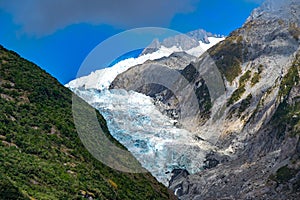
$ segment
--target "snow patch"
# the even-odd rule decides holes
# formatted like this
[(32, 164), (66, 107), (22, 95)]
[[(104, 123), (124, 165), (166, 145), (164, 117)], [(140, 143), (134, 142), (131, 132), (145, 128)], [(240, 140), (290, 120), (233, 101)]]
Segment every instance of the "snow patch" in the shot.
[[(148, 60), (155, 60), (164, 57), (169, 57), (172, 53), (177, 52), (182, 52), (182, 49), (175, 46), (169, 48), (161, 46), (159, 50), (155, 52), (148, 54), (142, 55), (136, 58), (129, 58), (121, 61), (117, 63), (112, 67), (106, 68), (93, 72), (87, 76), (81, 77), (74, 80), (65, 85), (66, 87), (71, 88), (77, 88), (82, 87), (86, 89), (92, 89), (90, 88), (101, 90), (108, 89), (113, 80), (120, 74), (124, 72), (130, 68), (137, 65), (142, 64)], [(189, 54), (198, 57), (211, 47), (224, 39), (224, 38), (207, 37), (211, 43), (207, 44), (200, 41), (199, 46), (186, 51)]]

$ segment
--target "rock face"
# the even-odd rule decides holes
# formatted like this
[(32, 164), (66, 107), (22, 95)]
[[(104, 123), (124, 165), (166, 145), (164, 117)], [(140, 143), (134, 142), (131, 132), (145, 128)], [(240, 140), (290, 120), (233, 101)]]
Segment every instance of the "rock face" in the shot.
[[(199, 173), (175, 175), (170, 183), (170, 187), (180, 199), (297, 199), (300, 195), (300, 160), (299, 155), (300, 111), (300, 52), (299, 48), (300, 34), (300, 4), (299, 0), (275, 1), (268, 0), (260, 8), (256, 9), (241, 28), (233, 32), (227, 38), (210, 49), (196, 61), (189, 64), (184, 67), (180, 66), (176, 68), (182, 77), (189, 81), (187, 85), (184, 81), (174, 81), (174, 86), (168, 87), (169, 90), (161, 86), (147, 84), (145, 77), (162, 75), (165, 79), (172, 79), (172, 77), (159, 71), (159, 61), (148, 63), (132, 68), (118, 76), (112, 83), (111, 88), (124, 88), (128, 90), (135, 90), (149, 95), (155, 98), (159, 97), (162, 103), (180, 114), (183, 108), (177, 105), (186, 106), (195, 93), (201, 112), (192, 112), (193, 108), (188, 109), (193, 115), (192, 122), (188, 128), (192, 130), (202, 139), (212, 141), (218, 149), (214, 152), (208, 152), (207, 161), (204, 165), (206, 169)], [(212, 64), (212, 60), (221, 74), (224, 90), (216, 83), (219, 79), (208, 76), (205, 69)], [(186, 98), (182, 100), (176, 94), (178, 90), (183, 90)], [(205, 97), (206, 92), (210, 94)]]
[(204, 31), (206, 30), (200, 29), (198, 30), (192, 31), (186, 34), (189, 36), (193, 38), (198, 41), (201, 41), (207, 44), (208, 43), (209, 43), (208, 37), (213, 37), (211, 36), (219, 37), (216, 35), (212, 35), (214, 34)]
[(210, 37), (221, 38), (224, 36), (213, 34), (202, 29), (198, 29), (200, 30), (195, 30), (187, 33), (185, 34), (179, 34), (172, 37), (166, 38), (161, 42), (160, 43), (158, 39), (154, 39), (152, 43), (146, 48), (143, 50), (142, 55), (155, 52), (156, 51), (161, 47), (171, 48), (174, 47), (178, 48), (184, 51), (186, 51), (199, 46), (199, 42), (201, 42), (205, 44), (209, 44), (210, 42), (208, 38)]
[[(176, 120), (181, 117), (181, 120), (178, 125), (186, 124), (185, 128), (191, 131), (195, 131), (199, 124), (203, 124), (210, 116), (211, 100), (207, 86), (203, 77), (198, 76), (198, 73), (196, 69), (197, 63), (189, 63), (192, 61), (197, 59), (185, 53), (174, 53), (169, 57), (147, 62), (133, 67), (116, 77), (110, 86), (110, 89), (118, 89), (122, 88), (128, 90), (133, 90), (147, 95), (154, 98), (157, 105), (163, 113)], [(194, 85), (191, 85), (190, 82), (194, 82)]]
[(293, 1), (280, 1), (280, 4), (273, 4), (268, 0), (263, 6), (255, 11), (242, 28), (234, 32), (224, 41), (209, 50), (209, 53), (215, 61), (219, 69), (224, 76), (227, 93), (227, 99), (226, 118), (221, 125), (222, 134), (217, 144), (220, 148), (219, 152), (230, 155), (231, 159), (218, 165), (214, 168), (207, 169), (197, 174), (187, 176), (185, 180), (181, 182), (183, 194), (181, 194), (180, 199), (205, 199), (209, 198), (216, 199), (224, 198), (243, 199), (297, 199), (299, 195), (300, 164), (299, 159), (299, 118), (298, 114), (299, 110), (299, 74), (300, 70), (299, 59), (299, 2)]

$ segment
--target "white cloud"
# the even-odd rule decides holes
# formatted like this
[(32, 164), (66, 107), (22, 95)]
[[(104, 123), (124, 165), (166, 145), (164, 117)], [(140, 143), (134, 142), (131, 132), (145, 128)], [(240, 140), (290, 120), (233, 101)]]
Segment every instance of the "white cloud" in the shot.
[(85, 0), (26, 0), (21, 1), (17, 0), (12, 0), (8, 1), (0, 1), (0, 8), (12, 14), (15, 23), (21, 25), (23, 31), (29, 34), (38, 35), (46, 35), (54, 32), (58, 29), (63, 28), (71, 24), (80, 23), (82, 22), (96, 24), (109, 24), (117, 27), (126, 28), (130, 28), (144, 26), (166, 26), (171, 20), (176, 13), (182, 13), (191, 12), (195, 9), (194, 4), (199, 0), (188, 0), (184, 1), (180, 0), (154, 0), (150, 1), (146, 0), (143, 1), (139, 0)]

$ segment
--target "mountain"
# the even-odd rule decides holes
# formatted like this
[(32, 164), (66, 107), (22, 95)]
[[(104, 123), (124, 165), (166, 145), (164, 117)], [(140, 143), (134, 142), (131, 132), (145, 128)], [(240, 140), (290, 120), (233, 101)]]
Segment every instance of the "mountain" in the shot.
[[(0, 199), (121, 199), (176, 199), (173, 195), (149, 173), (139, 174), (124, 173), (110, 168), (95, 159), (84, 147), (76, 131), (72, 113), (72, 92), (61, 85), (58, 81), (34, 64), (22, 58), (15, 53), (0, 46), (0, 141)], [(111, 137), (103, 117), (97, 112), (98, 120), (107, 137), (120, 148), (126, 149)], [(82, 104), (88, 105), (81, 100)]]
[[(161, 48), (174, 48), (178, 51), (184, 51), (190, 53), (190, 54), (198, 57), (199, 56), (206, 50), (218, 42), (224, 39), (224, 36), (213, 34), (202, 29), (198, 29), (187, 33), (185, 34), (179, 34), (172, 37), (165, 38), (162, 42), (158, 41), (158, 39), (154, 39), (152, 43), (146, 48), (144, 50), (141, 55), (152, 53), (159, 50)], [(198, 48), (201, 47), (200, 49)]]
[(187, 33), (187, 35), (193, 38), (198, 41), (202, 41), (203, 43), (208, 44), (211, 42), (208, 38), (211, 37), (220, 38), (224, 38), (224, 36), (219, 34), (213, 34), (210, 32), (208, 32), (202, 29), (198, 29), (198, 30), (191, 31)]
[[(234, 31), (224, 40), (209, 49), (207, 54), (203, 54), (196, 62), (192, 62), (182, 69), (177, 69), (180, 74), (166, 72), (164, 67), (155, 61), (131, 68), (116, 77), (109, 88), (132, 90), (149, 95), (154, 98), (158, 96), (165, 108), (165, 112), (170, 109), (180, 114), (182, 107), (186, 107), (188, 113), (194, 114), (179, 118), (185, 129), (192, 131), (197, 137), (210, 142), (214, 148), (206, 152), (206, 159), (203, 164), (204, 170), (197, 173), (189, 174), (184, 170), (174, 169), (172, 178), (169, 186), (180, 199), (297, 199), (300, 195), (299, 183), (300, 179), (300, 157), (299, 129), (300, 123), (299, 113), (300, 85), (299, 81), (300, 67), (300, 52), (299, 48), (300, 32), (300, 5), (298, 0), (278, 1), (267, 0), (260, 8), (256, 9), (241, 28)], [(199, 108), (194, 111), (196, 107), (188, 107), (189, 103), (194, 103), (196, 95)], [(160, 81), (164, 79), (173, 81), (167, 82)], [(168, 88), (160, 83), (169, 84)], [(222, 84), (218, 83), (221, 78)]]
[[(166, 178), (169, 186), (180, 199), (298, 199), (300, 195), (300, 138), (300, 109), (300, 51), (299, 47), (300, 39), (300, 7), (299, 0), (268, 0), (260, 7), (255, 9), (242, 27), (234, 31), (224, 40), (217, 43), (198, 57), (189, 57), (186, 53), (172, 54), (164, 58), (149, 60), (128, 68), (116, 76), (105, 92), (92, 89), (80, 84), (72, 88), (74, 92), (85, 99), (94, 107), (104, 114), (113, 136), (128, 148), (142, 164), (160, 181), (166, 185)], [(194, 42), (178, 36), (169, 40), (173, 49), (193, 48)], [(149, 47), (148, 55), (166, 47), (155, 40)], [(118, 97), (116, 102), (110, 100), (109, 105), (103, 103), (103, 99), (114, 99)], [(157, 110), (168, 119), (162, 117)], [(176, 42), (182, 44), (177, 46)]]
[(108, 88), (111, 83), (115, 78), (117, 75), (125, 71), (131, 67), (145, 62), (148, 60), (153, 60), (169, 56), (172, 52), (173, 51), (165, 48), (164, 48), (150, 54), (142, 55), (137, 58), (129, 58), (121, 61), (117, 63), (113, 66), (108, 68), (106, 68), (92, 72), (87, 76), (80, 77), (76, 79), (71, 81), (67, 84), (65, 86), (69, 88), (76, 88), (83, 87), (87, 89), (88, 89), (92, 88), (101, 90), (106, 89)]
[(83, 87), (87, 89), (93, 88), (101, 90), (108, 89), (111, 82), (115, 79), (117, 75), (125, 71), (134, 66), (145, 63), (147, 61), (168, 58), (169, 56), (173, 57), (173, 53), (178, 54), (174, 56), (180, 55), (180, 53), (184, 53), (189, 54), (186, 56), (190, 56), (190, 61), (194, 60), (195, 58), (199, 56), (212, 46), (224, 39), (224, 37), (219, 35), (214, 35), (205, 31), (200, 29), (195, 31), (190, 32), (186, 35), (178, 35), (173, 37), (167, 38), (161, 43), (156, 39), (146, 48), (145, 48), (141, 54), (138, 58), (128, 58), (117, 63), (114, 66), (102, 69), (92, 72), (88, 76), (80, 77), (76, 79), (71, 81), (67, 84), (65, 86), (69, 88), (76, 88)]
[[(226, 106), (222, 122), (218, 124), (218, 129), (206, 123), (202, 128), (208, 127), (208, 131), (213, 135), (217, 131), (221, 132), (217, 145), (219, 150), (207, 155), (208, 169), (192, 175), (179, 174), (170, 181), (170, 186), (181, 199), (298, 199), (300, 194), (300, 159), (299, 126), (300, 122), (299, 113), (300, 84), (299, 79), (300, 70), (299, 49), (300, 30), (299, 25), (300, 8), (299, 1), (267, 1), (262, 6), (254, 11), (242, 28), (235, 31), (223, 41), (207, 51), (216, 64), (223, 77), (226, 90), (223, 102)], [(225, 154), (229, 156), (223, 159)]]
[[(176, 118), (176, 110), (160, 103), (160, 101), (154, 100), (149, 97), (136, 92), (128, 91), (128, 92), (121, 89), (109, 89), (111, 83), (118, 75), (127, 70), (134, 72), (133, 77), (143, 71), (143, 66), (146, 65), (156, 63), (160, 65), (165, 65), (174, 70), (183, 70), (192, 61), (196, 61), (198, 58), (176, 47), (169, 48), (165, 47), (160, 47), (160, 49), (152, 53), (141, 55), (137, 59), (132, 58), (126, 59), (118, 63), (111, 67), (96, 71), (87, 76), (76, 79), (65, 85), (95, 108), (100, 111), (106, 120), (110, 131), (114, 138), (127, 147), (146, 169), (152, 173), (158, 180), (167, 186), (173, 169), (184, 166), (191, 172), (196, 172), (200, 170), (205, 157), (205, 150), (200, 148), (211, 148), (206, 142), (202, 142), (203, 147), (199, 148), (199, 141), (194, 141), (195, 136), (193, 133), (181, 128)], [(191, 50), (203, 51), (201, 46)], [(190, 162), (192, 158), (198, 158), (194, 162)], [(215, 42), (218, 40), (223, 40), (223, 38), (216, 38)], [(158, 88), (153, 88), (154, 93)], [(198, 148), (198, 153), (193, 152)], [(128, 81), (134, 83), (134, 79)], [(182, 133), (186, 134), (183, 138)], [(171, 115), (172, 118), (166, 117)], [(150, 94), (152, 89), (149, 89)]]

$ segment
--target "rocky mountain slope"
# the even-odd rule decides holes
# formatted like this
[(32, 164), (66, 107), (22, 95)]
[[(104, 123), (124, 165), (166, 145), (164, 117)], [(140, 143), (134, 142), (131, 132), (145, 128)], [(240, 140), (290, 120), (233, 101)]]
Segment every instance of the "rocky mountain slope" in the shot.
[(216, 145), (220, 147), (219, 154), (224, 155), (229, 155), (231, 158), (214, 168), (185, 178), (179, 177), (171, 182), (170, 187), (178, 191), (178, 196), (182, 199), (231, 198), (236, 199), (297, 199), (299, 195), (300, 168), (299, 151), (299, 97), (300, 93), (299, 84), (300, 65), (299, 60), (299, 16), (300, 8), (299, 1), (281, 1), (277, 3), (267, 1), (263, 6), (255, 11), (242, 28), (234, 32), (224, 41), (209, 50), (209, 54), (215, 61), (219, 69), (224, 76), (227, 93), (227, 105), (225, 117), (221, 129), (221, 137)]
[[(256, 9), (241, 28), (231, 33), (227, 38), (210, 49), (195, 62), (193, 62), (182, 69), (178, 69), (179, 75), (175, 79), (183, 77), (189, 82), (175, 81), (168, 88), (149, 83), (148, 77), (161, 75), (162, 65), (156, 61), (136, 66), (121, 74), (112, 82), (110, 88), (124, 88), (128, 90), (135, 90), (155, 97), (159, 96), (162, 103), (168, 107), (164, 110), (174, 109), (178, 112), (190, 102), (194, 102), (195, 95), (199, 102), (200, 112), (193, 113), (192, 124), (188, 124), (187, 128), (197, 133), (198, 137), (211, 142), (217, 149), (212, 152), (207, 152), (206, 161), (202, 164), (206, 167), (202, 172), (190, 175), (184, 171), (175, 173), (170, 183), (170, 187), (180, 199), (297, 199), (300, 195), (300, 164), (299, 153), (300, 149), (299, 138), (300, 115), (299, 111), (300, 87), (299, 79), (300, 71), (300, 52), (299, 48), (300, 34), (300, 2), (296, 0), (267, 0), (260, 8)], [(216, 91), (204, 69), (209, 69), (213, 66), (212, 61), (221, 74), (224, 90)], [(184, 90), (185, 98), (181, 100), (176, 94), (179, 89)], [(166, 72), (165, 79), (172, 79)], [(214, 117), (217, 112), (219, 117)], [(158, 82), (154, 78), (150, 80)], [(181, 118), (184, 124), (185, 118)], [(190, 116), (186, 119), (191, 120)]]
[[(127, 199), (176, 199), (173, 195), (149, 173), (139, 174), (124, 173), (111, 169), (97, 160), (86, 150), (78, 136), (75, 127), (72, 114), (72, 93), (47, 73), (32, 63), (22, 58), (15, 53), (0, 46), (0, 147), (0, 199)], [(109, 135), (105, 120), (98, 112), (97, 116), (102, 128), (108, 137), (119, 147), (125, 149)]]
[(174, 48), (178, 50), (179, 51), (185, 51), (195, 56), (200, 56), (201, 53), (194, 51), (193, 50), (193, 49), (197, 49), (197, 47), (201, 46), (202, 50), (206, 50), (210, 47), (214, 45), (217, 41), (221, 41), (224, 36), (213, 34), (202, 29), (198, 29), (187, 33), (185, 34), (179, 34), (172, 37), (165, 38), (164, 40), (160, 42), (159, 40), (155, 39), (153, 41), (148, 47), (143, 50), (142, 55), (148, 54), (151, 53), (158, 51), (161, 47), (168, 48)]

